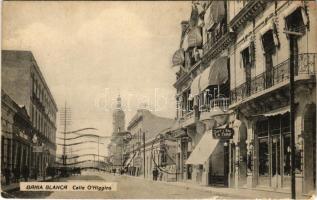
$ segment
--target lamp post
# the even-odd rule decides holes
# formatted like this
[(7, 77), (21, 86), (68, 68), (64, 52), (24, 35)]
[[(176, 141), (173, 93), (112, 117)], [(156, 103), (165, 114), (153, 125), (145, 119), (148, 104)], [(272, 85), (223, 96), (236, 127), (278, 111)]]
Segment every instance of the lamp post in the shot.
[(291, 143), (291, 197), (292, 199), (296, 199), (296, 188), (295, 169), (295, 83), (294, 79), (295, 73), (294, 69), (298, 69), (298, 63), (296, 59), (296, 55), (298, 54), (296, 46), (298, 37), (303, 35), (303, 33), (286, 30), (283, 32), (289, 36), (290, 54), (290, 62), (289, 66), (290, 76), (290, 89), (289, 87), (290, 95), (290, 121)]

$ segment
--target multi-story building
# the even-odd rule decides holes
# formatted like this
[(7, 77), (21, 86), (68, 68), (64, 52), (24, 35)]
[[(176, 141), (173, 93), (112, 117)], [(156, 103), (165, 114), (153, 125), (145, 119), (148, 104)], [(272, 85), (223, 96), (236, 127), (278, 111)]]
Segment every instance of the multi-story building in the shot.
[(32, 53), (29, 51), (2, 50), (2, 88), (13, 101), (17, 104), (25, 107), (26, 112), (29, 114), (33, 128), (32, 133), (32, 137), (37, 138), (36, 143), (34, 146), (42, 146), (44, 147), (41, 152), (32, 152), (32, 157), (36, 159), (31, 164), (31, 168), (38, 168), (40, 174), (44, 171), (45, 167), (53, 165), (55, 161), (56, 149), (56, 118), (57, 106), (48, 86)]
[(194, 1), (192, 5), (192, 9), (189, 21), (184, 21), (181, 23), (182, 29), (180, 48), (173, 56), (173, 64), (177, 71), (177, 79), (174, 86), (177, 90), (177, 118), (180, 125), (173, 128), (174, 134), (178, 139), (179, 146), (177, 158), (177, 169), (181, 174), (183, 179), (205, 185), (219, 183), (226, 185), (228, 167), (227, 140), (214, 140), (210, 131), (211, 129), (225, 125), (228, 118), (227, 110), (229, 103), (230, 82), (228, 48), (235, 38), (235, 34), (229, 31), (227, 24), (228, 10), (227, 3), (223, 1), (198, 2)]
[(290, 191), (291, 183), (291, 143), (290, 120), (290, 67), (294, 66), (295, 78), (295, 86), (294, 90), (295, 96), (295, 141), (296, 147), (295, 166), (297, 191), (301, 193), (308, 193), (315, 190), (316, 170), (316, 65), (317, 22), (316, 18), (317, 14), (316, 2), (300, 1), (264, 1), (259, 0), (247, 2), (230, 1), (228, 5), (230, 10), (229, 25), (237, 35), (237, 41), (229, 48), (231, 83), (230, 87), (231, 103), (229, 108), (232, 112), (230, 118), (230, 125), (235, 131), (235, 136), (231, 142), (230, 148), (231, 156), (230, 163), (231, 187), (248, 187), (253, 188), (266, 187), (275, 190), (283, 190)]
[(33, 130), (30, 118), (24, 106), (20, 106), (13, 101), (6, 93), (3, 89), (1, 92), (1, 142), (1, 170), (8, 169), (12, 172), (17, 169), (21, 171), (23, 170), (24, 166), (26, 166), (30, 169), (31, 164), (34, 159), (32, 152), (32, 142)]
[[(142, 175), (146, 177), (150, 177), (153, 172), (148, 169), (153, 169), (154, 165), (151, 161), (150, 157), (144, 157), (144, 146), (146, 146), (146, 142), (154, 138), (162, 131), (168, 128), (173, 124), (174, 120), (172, 119), (157, 116), (152, 113), (146, 109), (139, 109), (130, 121), (127, 129), (130, 135), (131, 135), (130, 140), (126, 147), (125, 154), (128, 155), (126, 163), (129, 164), (129, 170), (130, 174), (137, 176)], [(145, 160), (145, 166), (143, 165)]]
[[(264, 188), (275, 190), (290, 191), (290, 151), (290, 96), (289, 88), (290, 66), (294, 66), (295, 76), (295, 101), (296, 109), (295, 113), (296, 173), (296, 182), (297, 190), (301, 193), (309, 193), (315, 189), (316, 171), (316, 78), (315, 74), (316, 70), (316, 3), (307, 1), (272, 1), (257, 0), (253, 1), (193, 1), (192, 11), (189, 21), (182, 22), (182, 30), (180, 48), (173, 56), (173, 63), (177, 79), (174, 85), (177, 90), (177, 100), (178, 104), (177, 113), (178, 125), (173, 128), (174, 134), (178, 139), (179, 145), (178, 164), (177, 169), (181, 171), (185, 180), (194, 179), (199, 183), (210, 184), (221, 182), (231, 187)], [(233, 130), (233, 139), (225, 138), (215, 141), (211, 134), (215, 128)], [(196, 156), (203, 146), (209, 146), (209, 151), (201, 151), (201, 156)]]

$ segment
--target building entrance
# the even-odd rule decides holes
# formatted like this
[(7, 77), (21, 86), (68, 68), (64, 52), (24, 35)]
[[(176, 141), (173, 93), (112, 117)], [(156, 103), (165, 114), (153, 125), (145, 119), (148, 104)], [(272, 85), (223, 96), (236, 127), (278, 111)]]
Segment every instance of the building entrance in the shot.
[(270, 117), (264, 120), (258, 121), (256, 125), (256, 134), (258, 149), (258, 177), (258, 185), (263, 186), (275, 188), (290, 187), (290, 168), (291, 164), (290, 155), (291, 150), (290, 145), (289, 117), (289, 112), (287, 114)]

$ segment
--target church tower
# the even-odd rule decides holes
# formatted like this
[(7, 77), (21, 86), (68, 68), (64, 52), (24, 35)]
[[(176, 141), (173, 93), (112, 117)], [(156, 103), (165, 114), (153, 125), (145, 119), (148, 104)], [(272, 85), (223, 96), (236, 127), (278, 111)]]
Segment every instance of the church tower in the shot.
[(122, 109), (121, 99), (120, 94), (117, 98), (117, 104), (115, 109), (113, 113), (113, 133), (114, 135), (120, 132), (124, 132), (125, 130), (125, 114), (123, 110)]

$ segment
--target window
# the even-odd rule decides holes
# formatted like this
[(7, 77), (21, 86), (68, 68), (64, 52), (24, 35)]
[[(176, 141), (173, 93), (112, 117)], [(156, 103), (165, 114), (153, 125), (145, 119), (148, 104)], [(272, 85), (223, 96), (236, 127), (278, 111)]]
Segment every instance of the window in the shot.
[(285, 18), (286, 22), (286, 29), (290, 31), (299, 32), (304, 33), (306, 28), (307, 21), (307, 17), (304, 8), (300, 7), (298, 7), (295, 11)]
[(274, 49), (275, 51), (275, 46), (276, 46), (274, 37), (273, 33), (274, 34), (272, 29), (268, 30), (262, 37), (262, 40), (263, 48), (266, 54), (267, 53), (273, 53)]
[(252, 48), (251, 44), (248, 48), (244, 49), (241, 53), (242, 58), (242, 62), (245, 72), (246, 92), (245, 90), (245, 93), (246, 95), (250, 95), (251, 89), (251, 76), (252, 58)]

